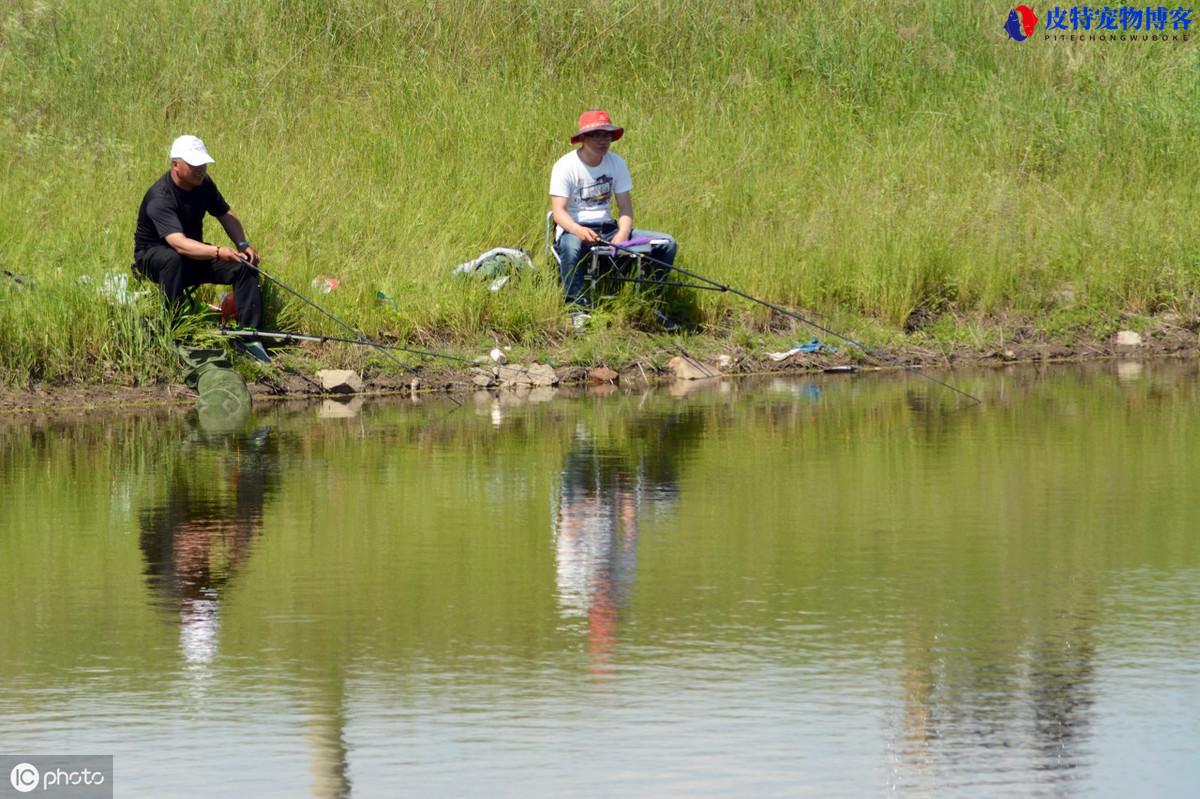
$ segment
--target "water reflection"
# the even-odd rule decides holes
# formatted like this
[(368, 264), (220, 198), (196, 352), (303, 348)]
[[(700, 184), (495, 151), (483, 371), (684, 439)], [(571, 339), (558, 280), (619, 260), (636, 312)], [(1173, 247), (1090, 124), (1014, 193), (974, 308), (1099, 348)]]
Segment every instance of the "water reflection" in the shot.
[(581, 417), (578, 421), (560, 474), (552, 534), (556, 549), (556, 583), (560, 611), (565, 617), (587, 619), (587, 648), (593, 675), (611, 674), (614, 668), (622, 613), (630, 602), (638, 566), (638, 547), (643, 515), (670, 512), (679, 497), (678, 462), (700, 438), (704, 420), (700, 412), (684, 410), (672, 413), (627, 417), (609, 427), (591, 426)]
[[(1111, 363), (1098, 370), (1009, 370), (987, 377), (987, 405), (966, 412), (910, 377), (733, 385), (672, 400), (664, 389), (641, 397), (607, 386), (613, 396), (520, 404), (517, 397), (481, 397), (475, 413), (442, 414), (408, 404), (368, 404), (351, 424), (270, 408), (271, 432), (210, 437), (176, 417), (0, 428), (0, 585), (10, 586), (0, 620), (0, 734), (51, 751), (85, 738), (109, 745), (151, 785), (129, 795), (163, 795), (151, 783), (191, 779), (176, 795), (342, 796), (361, 795), (502, 793), (579, 792), (812, 795), (1133, 795), (1157, 777), (1165, 795), (1188, 795), (1200, 682), (1197, 515), (1200, 384), (1193, 366), (1148, 365), (1135, 381)], [(227, 763), (247, 781), (205, 771), (209, 762)], [(625, 745), (659, 733), (664, 746)]]
[(1078, 597), (1079, 605), (1062, 609), (1048, 626), (1051, 633), (1034, 644), (1030, 655), (1032, 662), (1030, 700), (1034, 714), (1034, 744), (1042, 762), (1037, 766), (1046, 771), (1071, 771), (1085, 764), (1085, 753), (1090, 731), (1095, 689), (1097, 648), (1095, 637), (1095, 608), (1099, 598), (1088, 591)]
[[(219, 650), (222, 607), (238, 574), (243, 571), (263, 533), (264, 507), (281, 486), (278, 441), (270, 427), (262, 427), (249, 434), (212, 429), (202, 418), (168, 468), (165, 498), (139, 513), (140, 546), (145, 562), (145, 574), (159, 604), (176, 618), (180, 627), (179, 651), (188, 668), (191, 692), (202, 700)], [(345, 738), (344, 671), (339, 665), (306, 684), (305, 725), (314, 797), (350, 797), (349, 753)]]
[[(1020, 631), (988, 630), (984, 635), (956, 628), (954, 620), (932, 608), (928, 613), (911, 617), (904, 629), (899, 676), (902, 700), (892, 788), (903, 792), (935, 794), (945, 788), (965, 750), (985, 752), (996, 773), (1037, 775), (1030, 784), (1063, 787), (1063, 796), (1073, 793), (1069, 784), (1091, 759), (1098, 658), (1096, 610), (1103, 602), (1091, 585), (1066, 580), (1041, 597), (1039, 606), (1028, 609)], [(976, 593), (1004, 605), (1014, 600), (981, 583)]]
[(622, 453), (598, 445), (584, 429), (577, 429), (572, 447), (564, 462), (554, 534), (556, 544), (558, 597), (565, 615), (587, 618), (589, 651), (595, 674), (609, 671), (616, 645), (619, 610), (627, 601), (637, 568), (638, 514), (642, 487), (638, 468), (626, 465)]
[(1043, 640), (1031, 643), (1024, 662), (963, 662), (936, 645), (923, 651), (913, 642), (899, 676), (903, 694), (901, 739), (896, 745), (896, 771), (892, 787), (914, 793), (936, 793), (954, 771), (963, 751), (973, 750), (989, 758), (994, 771), (1037, 774), (1036, 783), (1051, 784), (1071, 779), (1072, 774), (1089, 764), (1095, 683), (1095, 651), (1090, 641), (1084, 640)]
[(352, 783), (350, 777), (350, 752), (345, 733), (347, 722), (344, 667), (339, 663), (337, 668), (309, 686), (305, 712), (306, 741), (309, 752), (309, 772), (312, 777), (310, 788), (313, 796), (319, 799), (346, 799), (352, 795)]
[(278, 479), (273, 440), (267, 427), (249, 436), (201, 434), (198, 430), (168, 465), (165, 499), (139, 512), (139, 542), (146, 566), (146, 576), (161, 605), (177, 615), (180, 628), (180, 650), (186, 662), (193, 666), (209, 665), (217, 653), (221, 600), (261, 533), (264, 502), (276, 488)]

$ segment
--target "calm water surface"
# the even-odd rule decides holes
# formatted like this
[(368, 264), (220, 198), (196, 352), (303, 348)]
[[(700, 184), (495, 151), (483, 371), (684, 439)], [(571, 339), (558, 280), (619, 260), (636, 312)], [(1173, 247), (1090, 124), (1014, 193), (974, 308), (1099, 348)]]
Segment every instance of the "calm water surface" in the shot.
[(885, 796), (1191, 796), (1200, 782), (1200, 376), (1193, 363), (1118, 364), (954, 376), (985, 403), (961, 409), (954, 394), (910, 376), (756, 381), (637, 393), (476, 397), (457, 410), (442, 400), (259, 409), (242, 430), (221, 433), (182, 411), (60, 419), (0, 418), (0, 752), (115, 754), (117, 796)]

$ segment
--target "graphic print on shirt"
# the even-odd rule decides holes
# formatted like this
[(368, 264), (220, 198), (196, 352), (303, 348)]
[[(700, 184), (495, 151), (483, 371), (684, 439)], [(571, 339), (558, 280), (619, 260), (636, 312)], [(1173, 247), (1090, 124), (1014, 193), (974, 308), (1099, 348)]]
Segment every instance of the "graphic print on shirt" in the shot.
[(587, 185), (581, 185), (577, 190), (577, 201), (583, 210), (590, 211), (606, 211), (610, 205), (613, 191), (614, 178), (610, 175), (605, 174), (598, 177), (595, 182)]

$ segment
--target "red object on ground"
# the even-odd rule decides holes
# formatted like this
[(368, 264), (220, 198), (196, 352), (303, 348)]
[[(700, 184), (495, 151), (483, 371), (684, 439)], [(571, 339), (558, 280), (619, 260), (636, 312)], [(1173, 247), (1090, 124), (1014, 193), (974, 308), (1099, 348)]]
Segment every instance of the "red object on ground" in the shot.
[(220, 303), (221, 319), (223, 323), (229, 323), (235, 321), (236, 317), (236, 312), (235, 297), (233, 292), (229, 292), (225, 294)]

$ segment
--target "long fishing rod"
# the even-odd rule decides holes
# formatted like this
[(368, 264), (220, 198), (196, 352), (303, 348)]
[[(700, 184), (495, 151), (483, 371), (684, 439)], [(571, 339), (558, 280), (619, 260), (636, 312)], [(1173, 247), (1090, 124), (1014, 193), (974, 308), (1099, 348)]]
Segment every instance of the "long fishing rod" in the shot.
[(246, 257), (241, 258), (243, 264), (255, 270), (258, 274), (277, 285), (352, 333), (356, 337), (355, 341), (372, 347), (376, 349), (402, 369), (408, 371), (412, 371), (388, 351), (383, 345), (368, 339), (359, 331), (327, 310), (265, 271), (259, 266), (250, 262)]
[(333, 336), (302, 333), (225, 328), (219, 328), (218, 333), (226, 336), (246, 338), (266, 338), (288, 342), (310, 341), (319, 343), (334, 342), (399, 351), (430, 357), (438, 358), (475, 365), (475, 361), (455, 356), (398, 345)]
[(696, 288), (731, 293), (771, 309), (785, 316), (792, 318), (853, 345), (869, 356), (910, 370), (933, 383), (940, 385), (971, 400), (975, 403), (982, 404), (982, 400), (948, 383), (933, 377), (915, 367), (908, 367), (896, 359), (873, 351), (854, 339), (829, 328), (788, 309), (753, 296), (732, 287), (653, 257), (643, 252), (635, 252), (632, 248), (650, 243), (651, 239), (644, 236), (621, 243), (607, 242), (609, 246), (616, 248), (660, 266), (673, 270), (708, 285), (702, 285), (638, 279), (618, 278), (628, 282), (647, 283), (658, 283)]
[[(242, 263), (253, 269), (260, 275), (287, 291), (349, 331), (356, 337), (355, 343), (371, 346), (405, 371), (414, 371), (404, 364), (391, 353), (386, 346), (366, 338), (362, 333), (330, 312), (289, 286), (263, 270), (260, 266), (253, 264), (246, 258), (242, 257)], [(459, 402), (450, 396), (451, 401), (457, 406), (462, 406)]]

